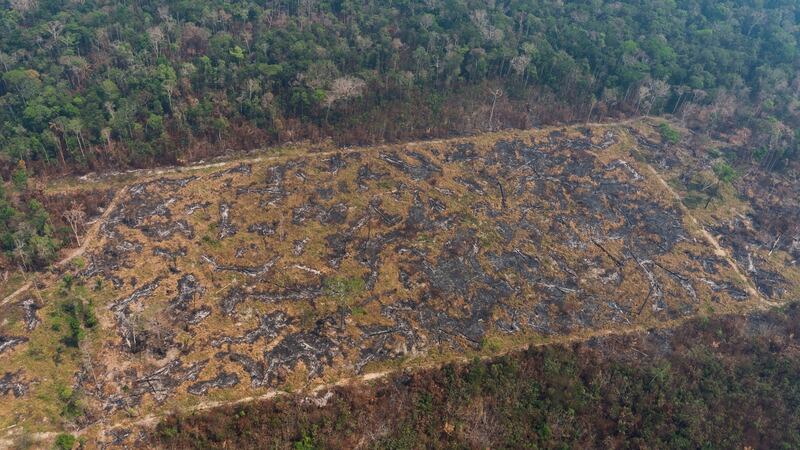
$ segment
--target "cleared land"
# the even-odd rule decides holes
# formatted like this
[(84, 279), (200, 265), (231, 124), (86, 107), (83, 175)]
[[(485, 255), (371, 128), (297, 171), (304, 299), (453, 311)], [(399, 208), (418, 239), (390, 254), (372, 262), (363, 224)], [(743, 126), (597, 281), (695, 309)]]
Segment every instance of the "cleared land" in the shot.
[[(529, 345), (583, 340), (595, 336), (673, 326), (698, 315), (747, 312), (797, 299), (800, 246), (795, 218), (788, 217), (775, 245), (771, 224), (754, 222), (745, 215), (759, 210), (763, 197), (720, 193), (700, 211), (686, 206), (692, 185), (676, 178), (689, 164), (709, 165), (681, 147), (664, 145), (651, 127), (644, 123), (497, 133), (446, 141), (279, 156), (161, 175), (121, 188), (79, 254), (0, 307), (0, 360), (4, 369), (0, 389), (7, 406), (0, 411), (0, 428), (11, 427), (9, 433), (78, 430), (92, 442), (136, 442), (136, 433), (123, 433), (175, 409), (192, 409), (280, 392), (302, 390), (403, 367), (420, 367), (476, 356), (492, 356)], [(737, 214), (713, 214), (715, 208), (728, 211), (734, 197), (741, 207)]]

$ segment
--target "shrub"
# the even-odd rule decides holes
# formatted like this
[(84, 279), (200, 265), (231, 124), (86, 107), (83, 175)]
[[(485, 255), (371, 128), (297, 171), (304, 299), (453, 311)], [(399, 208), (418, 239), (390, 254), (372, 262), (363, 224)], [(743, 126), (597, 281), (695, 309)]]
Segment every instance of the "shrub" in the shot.
[(304, 432), (300, 440), (294, 442), (293, 448), (296, 450), (315, 450), (317, 447), (312, 436), (309, 434)]
[(55, 442), (55, 448), (62, 450), (69, 450), (73, 448), (77, 441), (77, 440), (73, 435), (65, 433), (57, 435)]
[(61, 416), (67, 419), (71, 420), (83, 415), (83, 407), (80, 401), (80, 394), (68, 386), (60, 383), (57, 387), (58, 391), (57, 395), (59, 400), (62, 404)]
[(727, 183), (732, 182), (738, 175), (735, 169), (726, 162), (720, 162), (714, 166), (714, 173), (716, 174), (720, 181)]
[[(81, 341), (85, 336), (85, 328), (94, 328), (98, 322), (94, 309), (93, 302), (84, 303), (81, 299), (64, 300), (60, 305), (60, 311), (63, 315), (55, 315), (66, 323), (69, 333), (67, 336), (62, 337), (62, 342), (69, 347), (78, 347)], [(60, 331), (61, 329), (59, 322), (55, 322), (51, 328), (55, 331)]]
[(338, 302), (345, 303), (365, 290), (365, 283), (363, 279), (358, 277), (331, 277), (324, 280), (324, 291), (326, 295), (334, 299)]
[(663, 123), (658, 126), (663, 141), (671, 144), (675, 144), (680, 141), (681, 136), (679, 132), (666, 123)]
[(28, 174), (25, 163), (22, 159), (18, 163), (17, 169), (12, 173), (12, 182), (17, 190), (22, 191), (27, 188), (28, 180)]

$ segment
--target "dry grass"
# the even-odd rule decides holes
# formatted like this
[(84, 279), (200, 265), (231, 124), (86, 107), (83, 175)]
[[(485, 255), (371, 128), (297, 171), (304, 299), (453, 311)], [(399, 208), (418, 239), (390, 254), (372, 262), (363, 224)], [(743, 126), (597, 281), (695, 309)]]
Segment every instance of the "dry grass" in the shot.
[[(30, 341), (0, 356), (3, 366), (22, 370), (30, 392), (0, 411), (0, 428), (18, 423), (29, 432), (73, 427), (62, 415), (56, 388), (63, 385), (82, 387), (87, 417), (114, 423), (160, 413), (267, 394), (275, 390), (299, 391), (369, 372), (434, 365), (457, 359), (497, 355), (534, 343), (568, 342), (621, 331), (670, 326), (692, 316), (761, 308), (758, 298), (741, 301), (709, 286), (740, 286), (744, 282), (725, 264), (666, 187), (637, 159), (636, 142), (622, 126), (593, 126), (590, 138), (579, 128), (500, 132), (453, 140), (342, 150), (285, 147), (247, 160), (162, 174), (124, 176), (89, 183), (129, 187), (108, 220), (123, 220), (90, 244), (85, 260), (102, 270), (83, 278), (69, 295), (93, 302), (100, 325), (86, 334), (86, 352), (68, 348), (58, 365), (54, 360), (62, 330), (53, 329), (54, 315), (64, 296), (54, 279), (42, 292), (41, 325), (32, 332), (24, 331), (15, 302), (4, 306), (8, 318), (0, 334), (27, 336)], [(177, 359), (184, 365), (203, 363), (201, 372), (162, 395), (137, 395), (127, 408), (102, 409), (107, 399), (133, 393), (147, 375)], [(321, 364), (319, 373), (310, 377), (309, 361), (285, 358), (267, 383), (253, 387), (248, 369), (219, 353), (232, 352), (269, 364), (284, 354), (272, 352), (284, 345), (331, 346), (309, 360)], [(122, 310), (151, 341), (139, 352), (126, 348), (114, 305), (156, 279), (159, 287)], [(196, 396), (186, 391), (196, 381), (212, 379), (221, 371), (238, 375), (238, 385)], [(169, 306), (179, 294), (179, 280), (190, 273), (202, 289), (188, 300), (185, 311)], [(236, 341), (279, 312), (289, 320), (252, 343)], [(530, 255), (538, 264), (531, 274), (511, 265), (496, 269), (501, 255)], [(223, 315), (220, 303), (238, 289), (244, 297), (231, 315)], [(182, 314), (208, 309), (211, 314), (198, 324), (188, 323)], [(89, 358), (95, 374), (76, 382), (75, 375)], [(422, 204), (421, 224), (406, 224), (413, 208)], [(514, 162), (503, 162), (504, 143), (513, 143)], [(679, 228), (666, 229), (648, 219), (655, 214)], [(330, 238), (335, 235), (347, 237), (340, 256)], [(459, 160), (453, 156), (466, 144), (475, 157)], [(260, 224), (272, 230), (265, 237), (247, 229)], [(78, 188), (83, 184), (63, 181), (50, 189)], [(273, 266), (252, 276), (242, 272), (245, 267), (255, 272), (278, 257)], [(173, 227), (181, 219), (194, 232), (185, 234)], [(641, 134), (655, 136), (649, 124), (637, 124)], [(543, 155), (535, 164), (527, 160), (531, 148)], [(483, 312), (481, 299), (501, 296)], [(280, 298), (280, 294), (306, 291), (314, 295)], [(373, 180), (363, 176), (364, 169), (386, 175)], [(174, 257), (156, 256), (156, 249), (181, 253)], [(498, 324), (515, 322), (519, 329), (512, 333)], [(220, 234), (228, 223), (236, 227), (235, 234)], [(211, 342), (227, 337), (233, 342), (212, 347)], [(407, 326), (404, 332), (368, 333)], [(154, 236), (172, 227), (172, 233), (163, 240)], [(615, 204), (612, 187), (627, 204)], [(220, 217), (222, 204), (228, 207), (227, 223)], [(465, 269), (475, 278), (459, 281)], [(483, 330), (474, 339), (470, 326)], [(377, 244), (373, 263), (368, 249)], [(662, 294), (658, 304), (653, 282)], [(251, 169), (230, 172), (241, 164)]]

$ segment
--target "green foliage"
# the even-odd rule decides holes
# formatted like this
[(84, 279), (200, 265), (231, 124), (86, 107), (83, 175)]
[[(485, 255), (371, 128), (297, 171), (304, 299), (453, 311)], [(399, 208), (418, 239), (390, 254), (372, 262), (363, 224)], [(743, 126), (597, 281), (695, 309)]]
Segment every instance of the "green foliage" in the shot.
[(221, 245), (220, 241), (217, 239), (208, 234), (204, 234), (201, 238), (202, 243), (209, 246), (214, 247), (220, 247)]
[[(597, 111), (613, 109), (631, 114), (672, 112), (689, 103), (707, 107), (723, 92), (738, 103), (734, 120), (746, 122), (754, 129), (773, 118), (798, 130), (797, 93), (792, 84), (799, 46), (790, 21), (799, 14), (796, 2), (747, 2), (732, 0), (705, 3), (624, 0), (619, 2), (538, 2), (512, 0), (494, 8), (480, 2), (319, 2), (312, 10), (294, 3), (279, 7), (255, 2), (229, 2), (221, 0), (148, 2), (132, 7), (124, 2), (88, 1), (58, 4), (32, 1), (30, 11), (6, 7), (0, 25), (0, 58), (3, 68), (0, 92), (0, 150), (14, 161), (21, 158), (35, 168), (61, 166), (90, 170), (111, 164), (137, 166), (174, 162), (199, 142), (220, 148), (262, 147), (267, 142), (329, 134), (342, 141), (360, 142), (460, 131), (465, 104), (473, 111), (488, 86), (501, 87), (515, 107), (499, 115), (507, 126), (528, 122), (524, 107), (534, 99), (549, 103), (534, 115), (536, 122), (584, 116), (597, 99)], [(773, 140), (787, 150), (796, 148), (797, 138), (790, 136)], [(110, 34), (112, 42), (99, 45), (96, 36)], [(711, 126), (723, 119), (712, 113)]]
[(20, 191), (24, 191), (27, 188), (28, 176), (27, 170), (24, 161), (20, 160), (18, 167), (12, 174), (12, 182), (16, 189)]
[[(6, 188), (0, 180), (0, 251), (4, 252), (6, 256), (20, 266), (26, 269), (38, 269), (46, 266), (54, 259), (61, 244), (61, 239), (57, 238), (54, 231), (47, 211), (41, 202), (30, 196), (25, 187), (27, 183), (27, 173), (19, 167), (14, 173), (13, 184), (20, 194), (11, 197)], [(19, 166), (24, 168), (24, 163)]]
[(720, 181), (726, 183), (730, 183), (737, 178), (738, 175), (735, 169), (726, 162), (722, 161), (715, 164), (714, 168), (714, 172)]
[(679, 142), (681, 137), (679, 132), (666, 123), (661, 123), (658, 128), (661, 134), (662, 140), (670, 144), (675, 144)]
[(85, 259), (79, 256), (74, 258), (70, 261), (70, 265), (75, 268), (79, 270), (80, 270), (84, 268), (86, 263)]
[(159, 428), (159, 432), (162, 437), (168, 439), (176, 437), (178, 434), (178, 429), (175, 427), (166, 426), (168, 427), (163, 427)]
[(707, 203), (710, 203), (713, 198), (709, 196), (696, 193), (697, 192), (689, 192), (686, 196), (682, 198), (682, 203), (687, 207), (691, 209), (696, 209)]
[(83, 309), (83, 321), (84, 325), (88, 328), (93, 328), (99, 323), (96, 315), (94, 309), (94, 305), (92, 301), (89, 301), (88, 305)]
[(312, 435), (308, 434), (304, 432), (300, 440), (294, 442), (292, 447), (296, 450), (315, 450), (319, 448), (315, 443)]
[(61, 450), (71, 450), (75, 445), (78, 441), (75, 436), (65, 433), (61, 433), (56, 437), (55, 442), (55, 448)]
[(365, 283), (363, 279), (359, 277), (341, 277), (334, 276), (325, 279), (323, 283), (325, 295), (334, 299), (341, 303), (346, 303), (361, 294), (365, 288)]
[[(94, 311), (94, 304), (90, 301), (88, 303), (77, 297), (64, 300), (60, 303), (58, 309), (50, 315), (54, 321), (50, 328), (54, 331), (59, 332), (65, 329), (68, 333), (61, 338), (61, 342), (68, 347), (77, 348), (86, 335), (86, 330), (94, 328), (98, 323), (97, 317)], [(62, 325), (66, 325), (66, 330)]]
[(233, 47), (233, 48), (229, 50), (229, 54), (235, 59), (237, 60), (241, 60), (245, 57), (243, 49), (237, 45)]
[(769, 149), (766, 147), (760, 147), (756, 149), (755, 149), (752, 154), (754, 159), (759, 162), (763, 161), (769, 152)]
[(61, 282), (60, 291), (62, 295), (66, 295), (72, 288), (75, 278), (71, 273), (66, 273), (68, 274), (63, 275)]
[(430, 415), (433, 411), (433, 398), (430, 392), (422, 392), (418, 397), (416, 407), (418, 412), (423, 415)]
[(80, 394), (75, 390), (65, 385), (62, 384), (57, 386), (58, 392), (57, 390), (58, 399), (62, 405), (61, 410), (61, 416), (68, 420), (73, 420), (83, 415), (84, 410), (80, 400)]
[(719, 187), (720, 181), (718, 177), (706, 171), (699, 171), (692, 174), (687, 181), (684, 182), (684, 186), (687, 190), (687, 194), (682, 200), (686, 206), (693, 209), (710, 204), (715, 199), (720, 197), (721, 193)]

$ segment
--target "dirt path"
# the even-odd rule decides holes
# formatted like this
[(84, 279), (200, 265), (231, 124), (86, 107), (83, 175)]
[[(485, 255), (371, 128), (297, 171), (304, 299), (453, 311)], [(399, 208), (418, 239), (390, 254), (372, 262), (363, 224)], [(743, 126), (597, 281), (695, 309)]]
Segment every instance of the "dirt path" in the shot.
[(696, 218), (684, 204), (681, 197), (651, 165), (646, 163), (641, 163), (645, 165), (652, 174), (669, 193), (676, 199), (682, 210), (691, 220), (694, 225), (699, 229), (704, 238), (712, 247), (716, 255), (725, 259), (731, 268), (746, 285), (746, 289), (750, 295), (761, 303), (771, 307), (777, 307), (781, 304), (765, 299), (758, 291), (750, 278), (744, 275), (738, 265), (725, 248), (721, 246), (717, 240)]
[[(84, 254), (86, 250), (93, 242), (96, 238), (103, 223), (110, 213), (116, 206), (128, 188), (124, 187), (117, 191), (112, 199), (106, 207), (101, 216), (93, 222), (83, 238), (83, 242), (79, 247), (69, 250), (67, 254), (52, 265), (56, 267), (63, 267), (75, 258)], [(0, 306), (4, 305), (13, 300), (18, 296), (32, 287), (32, 281), (28, 281), (0, 302)]]

